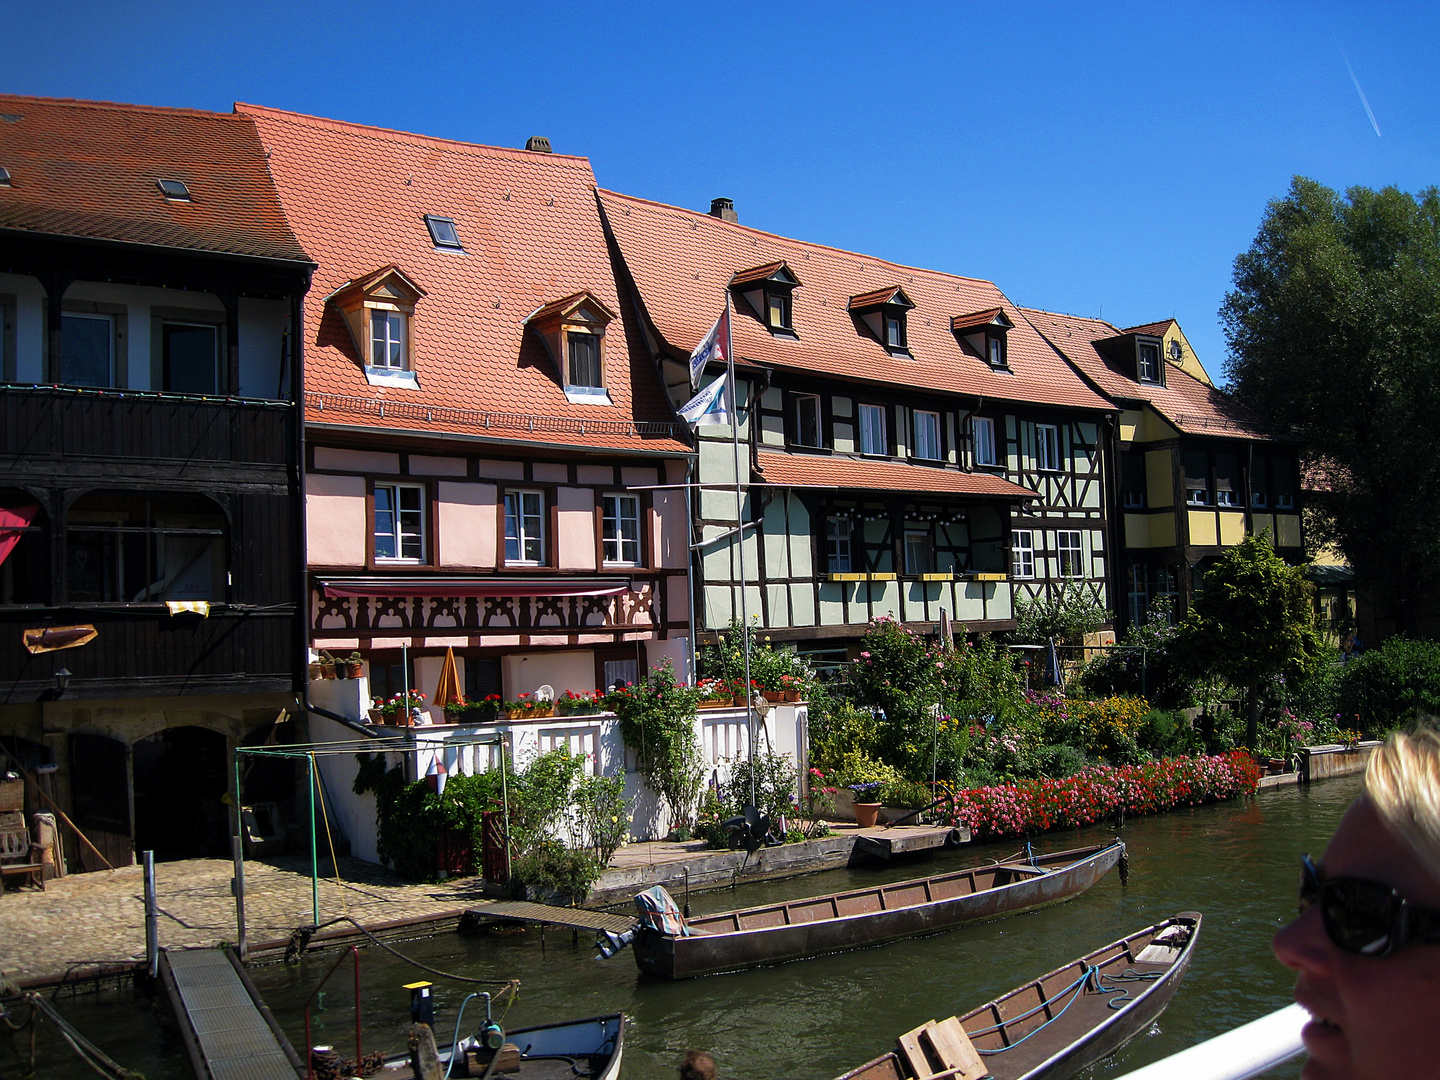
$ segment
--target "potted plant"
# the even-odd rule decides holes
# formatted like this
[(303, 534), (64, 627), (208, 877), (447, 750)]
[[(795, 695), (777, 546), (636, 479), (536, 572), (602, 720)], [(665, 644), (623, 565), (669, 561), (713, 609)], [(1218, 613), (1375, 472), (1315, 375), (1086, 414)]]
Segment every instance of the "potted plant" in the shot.
[(389, 715), (385, 710), (385, 702), (383, 698), (377, 697), (372, 699), (372, 705), (368, 711), (368, 716), (371, 724), (382, 725), (387, 724)]
[(318, 658), (309, 662), (307, 669), (308, 679), (313, 682), (319, 680), (323, 677), (322, 672), (322, 666)]
[(384, 718), (382, 722), (411, 727), (411, 716), (413, 708), (424, 708), (426, 695), (418, 690), (409, 690), (408, 695), (404, 692), (395, 695), (381, 704), (378, 709)]
[(780, 677), (780, 683), (784, 701), (791, 702), (797, 702), (801, 700), (803, 683), (799, 677), (793, 674), (785, 674)]
[(578, 716), (593, 715), (601, 711), (601, 700), (604, 695), (599, 689), (592, 693), (567, 690), (555, 701), (555, 708), (558, 715)]
[(347, 676), (352, 679), (357, 679), (363, 676), (363, 659), (358, 650), (354, 651), (346, 658), (345, 663), (347, 671)]
[(531, 719), (549, 717), (554, 715), (553, 704), (548, 701), (534, 698), (528, 693), (521, 693), (518, 699), (506, 702), (507, 713), (511, 719)]
[(459, 702), (445, 707), (445, 712), (452, 723), (483, 723), (492, 722), (498, 718), (504, 704), (499, 694), (489, 694), (485, 698)]
[(866, 781), (848, 785), (852, 794), (857, 825), (862, 829), (875, 826), (882, 803), (879, 800), (879, 792), (882, 786), (881, 781)]
[(336, 678), (335, 659), (326, 651), (322, 651), (319, 662), (322, 680), (332, 680)]
[(728, 708), (733, 704), (733, 693), (731, 687), (724, 680), (716, 678), (700, 680), (696, 687), (702, 695), (697, 703), (697, 707), (703, 709)]

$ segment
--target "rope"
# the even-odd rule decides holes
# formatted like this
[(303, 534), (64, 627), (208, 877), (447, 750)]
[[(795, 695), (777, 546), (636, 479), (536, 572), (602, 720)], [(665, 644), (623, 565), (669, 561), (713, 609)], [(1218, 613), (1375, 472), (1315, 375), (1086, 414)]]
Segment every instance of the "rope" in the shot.
[(1057, 995), (1019, 1015), (989, 1027), (968, 1032), (973, 1037), (998, 1032), (1008, 1026), (1024, 1020), (1050, 1006), (1061, 997), (1074, 991), (1073, 995), (1060, 1011), (1023, 1037), (998, 1049), (977, 1051), (984, 1056), (999, 1054), (1020, 1045), (1052, 1023), (1058, 1020), (1080, 996), (1087, 981), (1093, 981), (1093, 992), (1100, 994), (1120, 994), (1106, 1002), (1110, 1009), (1122, 1009), (1127, 1002), (1135, 1000), (1130, 997), (1130, 987), (1117, 986), (1105, 987), (1102, 982), (1131, 983), (1160, 979), (1166, 972), (1137, 972), (1129, 968), (1117, 975), (1101, 974), (1097, 966), (1088, 964), (1080, 977), (1060, 991)]
[(343, 911), (349, 908), (341, 880), (333, 840), (333, 836), (328, 819), (328, 810), (325, 799), (325, 795), (314, 753), (310, 753), (311, 770), (320, 799), (323, 819), (332, 860), (332, 867)]
[(344, 922), (351, 925), (374, 944), (406, 963), (435, 976), (460, 983), (487, 986), (498, 986), (511, 989), (518, 994), (520, 980), (480, 979), (450, 973), (429, 966), (402, 953), (377, 937), (352, 917), (346, 916), (338, 917), (320, 924), (299, 927), (292, 935), (286, 949), (287, 963), (294, 956), (304, 952), (314, 934), (323, 928)]
[(78, 1056), (97, 1073), (108, 1080), (145, 1080), (141, 1074), (130, 1071), (116, 1063), (86, 1039), (41, 997), (34, 993), (26, 993), (23, 998), (32, 1005), (32, 1022), (41, 1017), (50, 1021)]

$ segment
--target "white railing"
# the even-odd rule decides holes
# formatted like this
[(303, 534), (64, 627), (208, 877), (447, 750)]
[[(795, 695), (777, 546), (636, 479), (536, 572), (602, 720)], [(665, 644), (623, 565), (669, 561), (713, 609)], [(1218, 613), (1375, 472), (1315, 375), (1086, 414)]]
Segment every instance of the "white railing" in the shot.
[(1300, 1032), (1310, 1016), (1301, 1006), (1293, 1004), (1268, 1015), (1125, 1075), (1116, 1080), (1246, 1080), (1260, 1075), (1303, 1052)]

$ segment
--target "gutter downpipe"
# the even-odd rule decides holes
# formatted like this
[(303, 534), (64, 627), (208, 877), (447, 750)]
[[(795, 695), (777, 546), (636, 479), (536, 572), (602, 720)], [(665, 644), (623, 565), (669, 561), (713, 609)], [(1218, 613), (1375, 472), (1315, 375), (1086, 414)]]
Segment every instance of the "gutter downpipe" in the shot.
[(696, 556), (694, 545), (694, 522), (692, 492), (692, 482), (695, 472), (698, 450), (696, 455), (687, 460), (685, 491), (686, 509), (686, 531), (691, 540), (687, 544), (687, 563), (686, 567), (688, 607), (688, 666), (689, 682), (693, 685), (698, 684), (698, 671), (696, 631), (696, 597), (694, 567)]
[(1281, 1009), (1125, 1075), (1117, 1080), (1243, 1080), (1260, 1075), (1304, 1052), (1300, 1031), (1311, 1015), (1297, 1003)]

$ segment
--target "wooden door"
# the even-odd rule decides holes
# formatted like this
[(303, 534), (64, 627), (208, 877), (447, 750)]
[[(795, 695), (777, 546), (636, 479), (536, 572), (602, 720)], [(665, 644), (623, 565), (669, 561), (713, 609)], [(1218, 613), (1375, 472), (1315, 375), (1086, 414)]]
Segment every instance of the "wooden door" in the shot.
[[(125, 745), (120, 741), (103, 735), (73, 732), (68, 738), (73, 802), (72, 818), (77, 826), (114, 867), (125, 866), (134, 862), (131, 826), (128, 765)], [(103, 865), (85, 845), (79, 844), (82, 869), (88, 871), (103, 869)]]

